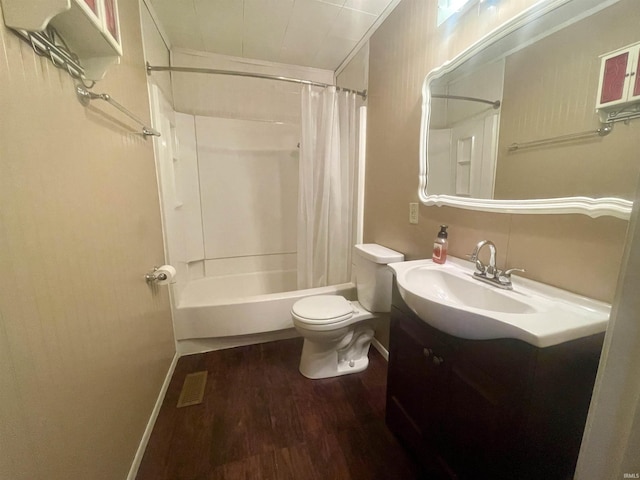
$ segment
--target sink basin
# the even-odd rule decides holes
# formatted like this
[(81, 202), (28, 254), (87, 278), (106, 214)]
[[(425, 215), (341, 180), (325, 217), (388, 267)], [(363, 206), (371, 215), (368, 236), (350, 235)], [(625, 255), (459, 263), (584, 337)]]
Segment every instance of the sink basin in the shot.
[(414, 290), (424, 297), (432, 297), (438, 301), (461, 308), (467, 307), (498, 312), (519, 314), (526, 313), (533, 313), (537, 310), (533, 306), (504, 294), (500, 289), (488, 287), (467, 275), (456, 275), (454, 269), (444, 268), (435, 268), (435, 263), (428, 266), (421, 266), (409, 269), (402, 283), (414, 286)]
[(404, 301), (423, 321), (444, 332), (461, 338), (472, 339), (515, 338), (538, 347), (546, 347), (605, 331), (610, 313), (610, 305), (527, 279), (513, 278), (514, 290), (503, 290), (473, 278), (474, 267), (472, 263), (450, 257), (445, 265), (434, 264), (430, 259), (388, 264), (395, 274), (399, 291)]

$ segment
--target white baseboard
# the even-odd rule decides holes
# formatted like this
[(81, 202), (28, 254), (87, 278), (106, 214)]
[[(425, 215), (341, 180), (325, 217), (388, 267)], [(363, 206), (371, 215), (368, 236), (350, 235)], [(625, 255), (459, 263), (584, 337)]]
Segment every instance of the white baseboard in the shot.
[(372, 340), (372, 344), (377, 351), (382, 355), (384, 359), (388, 362), (389, 358), (389, 353), (387, 349), (374, 337)]
[(133, 460), (130, 470), (127, 476), (127, 480), (135, 480), (150, 437), (160, 410), (179, 358), (177, 351), (170, 365), (163, 384), (160, 391), (154, 407)]

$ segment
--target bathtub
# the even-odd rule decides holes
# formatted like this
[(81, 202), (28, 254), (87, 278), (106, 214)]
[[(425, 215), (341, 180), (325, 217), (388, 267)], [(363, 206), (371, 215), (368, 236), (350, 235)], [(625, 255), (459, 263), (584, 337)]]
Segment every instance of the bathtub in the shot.
[[(293, 305), (297, 300), (312, 295), (337, 294), (351, 300), (356, 299), (355, 284), (349, 283), (310, 289), (272, 293), (268, 291), (292, 284), (290, 275), (286, 278), (273, 278), (276, 272), (260, 272), (251, 274), (208, 277), (191, 281), (182, 288), (174, 308), (174, 330), (181, 354), (198, 352), (296, 336), (290, 312)], [(293, 272), (293, 282), (295, 282), (295, 272)], [(284, 272), (278, 272), (281, 277)]]

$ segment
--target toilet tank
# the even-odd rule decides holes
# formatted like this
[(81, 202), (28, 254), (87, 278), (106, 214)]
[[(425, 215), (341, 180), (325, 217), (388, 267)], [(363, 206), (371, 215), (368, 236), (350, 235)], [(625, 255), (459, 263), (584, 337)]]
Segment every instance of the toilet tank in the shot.
[(405, 255), (377, 244), (359, 244), (354, 246), (353, 261), (358, 300), (361, 305), (370, 312), (389, 312), (391, 307), (391, 299), (393, 272), (385, 265), (395, 262), (403, 261)]

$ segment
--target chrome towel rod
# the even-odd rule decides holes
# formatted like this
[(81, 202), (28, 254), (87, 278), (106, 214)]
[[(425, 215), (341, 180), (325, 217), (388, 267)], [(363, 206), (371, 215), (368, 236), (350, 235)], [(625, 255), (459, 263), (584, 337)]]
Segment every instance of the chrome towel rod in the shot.
[(85, 106), (89, 105), (91, 100), (97, 99), (105, 101), (113, 106), (142, 126), (142, 133), (146, 139), (149, 136), (162, 136), (159, 132), (152, 128), (148, 127), (138, 118), (123, 106), (113, 99), (109, 94), (103, 93), (99, 94), (92, 92), (79, 84), (76, 88), (76, 92), (80, 102)]
[(480, 98), (464, 96), (453, 95), (441, 94), (432, 94), (431, 96), (432, 98), (445, 99), (459, 100), (476, 102), (483, 103), (491, 105), (495, 109), (499, 108), (501, 104), (500, 100), (493, 101)]
[(564, 135), (542, 139), (519, 143), (514, 143), (508, 146), (508, 151), (514, 151), (526, 148), (536, 147), (558, 142), (568, 141), (597, 136), (604, 137), (613, 131), (613, 123), (606, 123), (596, 130), (592, 130), (576, 133)]
[(147, 62), (146, 67), (148, 76), (154, 71), (163, 72), (161, 71), (187, 73), (193, 73), (212, 74), (238, 76), (273, 80), (322, 87), (334, 86), (338, 90), (355, 93), (366, 100), (367, 96), (367, 90), (359, 91), (340, 87), (324, 83), (288, 77), (238, 71), (203, 68), (166, 66), (152, 66)]

